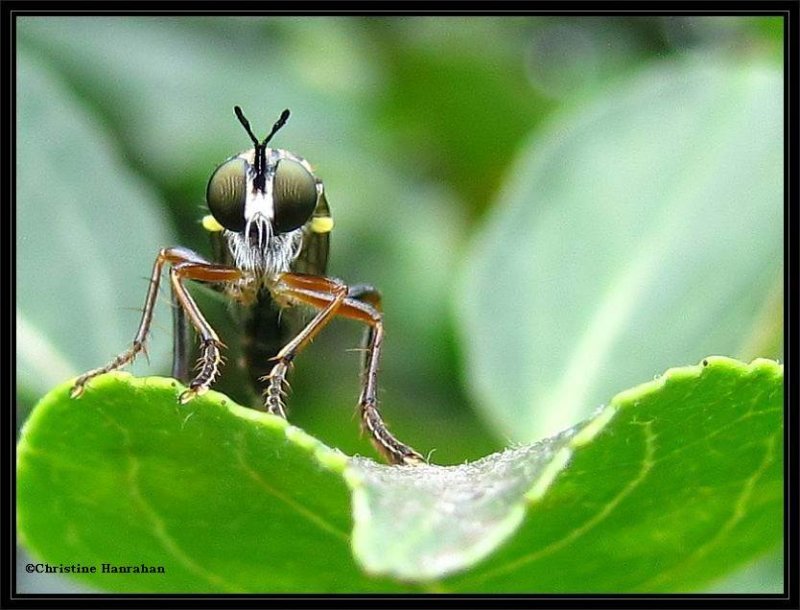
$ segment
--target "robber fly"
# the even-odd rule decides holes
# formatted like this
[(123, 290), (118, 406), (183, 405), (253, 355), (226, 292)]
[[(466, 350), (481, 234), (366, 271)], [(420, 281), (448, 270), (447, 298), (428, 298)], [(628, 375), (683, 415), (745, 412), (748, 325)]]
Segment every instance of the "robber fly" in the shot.
[[(80, 397), (91, 378), (127, 366), (143, 350), (151, 323), (164, 265), (168, 266), (176, 322), (173, 374), (188, 379), (186, 334), (183, 329), (187, 318), (199, 336), (199, 357), (196, 373), (178, 399), (182, 404), (207, 391), (219, 374), (222, 343), (185, 287), (186, 279), (215, 285), (248, 312), (245, 319), (251, 339), (245, 350), (248, 364), (260, 386), (264, 411), (286, 418), (285, 399), (288, 369), (299, 352), (337, 315), (360, 321), (366, 325), (362, 381), (359, 409), (362, 424), (377, 449), (392, 464), (415, 464), (423, 461), (420, 454), (391, 435), (377, 408), (377, 373), (384, 332), (379, 291), (367, 285), (349, 287), (340, 281), (326, 276), (330, 234), (333, 224), (322, 183), (306, 160), (288, 151), (266, 146), (287, 120), (290, 112), (286, 109), (264, 139), (259, 143), (241, 109), (237, 105), (233, 111), (255, 147), (226, 160), (214, 171), (207, 186), (206, 197), (209, 212), (202, 224), (213, 235), (215, 263), (186, 248), (176, 247), (162, 248), (156, 257), (139, 327), (131, 347), (102, 367), (87, 372), (76, 379), (70, 395)], [(301, 305), (309, 306), (318, 312), (293, 338), (267, 352), (274, 342), (280, 309)]]

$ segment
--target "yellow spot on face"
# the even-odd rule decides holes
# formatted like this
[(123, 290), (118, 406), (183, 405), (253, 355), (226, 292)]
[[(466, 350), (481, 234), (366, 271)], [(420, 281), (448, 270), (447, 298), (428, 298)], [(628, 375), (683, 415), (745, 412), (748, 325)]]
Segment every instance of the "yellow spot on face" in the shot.
[(314, 217), (311, 222), (311, 230), (316, 233), (327, 233), (331, 231), (334, 225), (333, 219), (327, 215), (323, 217)]
[(202, 221), (202, 225), (207, 231), (212, 232), (219, 232), (224, 230), (223, 226), (219, 224), (213, 216), (209, 214), (203, 217)]

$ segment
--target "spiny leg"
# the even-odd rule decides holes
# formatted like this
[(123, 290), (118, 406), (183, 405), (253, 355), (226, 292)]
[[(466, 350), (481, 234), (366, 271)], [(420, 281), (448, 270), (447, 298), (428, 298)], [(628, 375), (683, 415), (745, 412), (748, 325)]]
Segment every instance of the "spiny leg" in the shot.
[[(334, 314), (363, 322), (368, 325), (362, 389), (359, 404), (362, 425), (370, 434), (374, 445), (387, 461), (397, 464), (417, 464), (425, 462), (419, 453), (393, 436), (382, 419), (377, 407), (377, 374), (383, 335), (383, 323), (380, 308), (380, 294), (369, 286), (361, 286), (348, 290), (342, 284), (326, 278), (293, 274), (283, 274), (276, 289), (279, 295), (292, 301), (308, 304), (323, 310), (304, 330), (309, 332), (304, 336), (299, 335), (278, 354), (279, 361), (288, 363), (305, 344), (318, 333)], [(321, 322), (317, 320), (326, 314)]]
[(223, 346), (216, 333), (201, 313), (196, 303), (184, 286), (183, 281), (189, 279), (211, 282), (233, 281), (242, 275), (237, 269), (205, 262), (187, 261), (173, 266), (170, 270), (170, 279), (174, 295), (200, 336), (200, 355), (198, 363), (198, 371), (186, 390), (179, 395), (179, 402), (185, 403), (208, 390), (216, 377), (221, 359), (221, 350)]
[(192, 338), (185, 310), (181, 305), (174, 290), (171, 290), (171, 302), (173, 318), (173, 350), (172, 369), (171, 376), (185, 384), (189, 382), (190, 378), (189, 371), (190, 370), (189, 363), (192, 359), (193, 353)]
[(169, 258), (170, 249), (161, 249), (158, 254), (152, 270), (142, 315), (137, 332), (131, 347), (121, 353), (105, 365), (88, 371), (77, 378), (71, 390), (71, 398), (77, 398), (83, 394), (86, 383), (95, 377), (120, 368), (133, 361), (139, 352), (143, 350), (145, 341), (149, 332), (161, 277), (161, 271), (164, 264)]
[(172, 247), (160, 250), (154, 263), (143, 310), (142, 315), (136, 335), (131, 347), (121, 353), (104, 366), (89, 371), (78, 377), (74, 383), (71, 392), (71, 397), (76, 398), (83, 394), (86, 384), (92, 379), (98, 376), (118, 369), (132, 362), (139, 353), (144, 350), (145, 341), (149, 333), (161, 278), (162, 267), (167, 263), (177, 266), (181, 264), (190, 264), (196, 266), (206, 266), (210, 271), (203, 277), (192, 278), (208, 281), (229, 281), (240, 277), (240, 272), (233, 268), (224, 267), (207, 262), (199, 255), (188, 249), (180, 247)]
[(288, 372), (288, 364), (281, 361), (274, 365), (269, 374), (261, 379), (268, 382), (263, 394), (264, 409), (269, 413), (287, 420), (287, 418), (284, 400), (286, 393), (284, 386), (286, 383), (286, 376)]
[[(357, 284), (349, 287), (348, 293), (348, 297), (373, 306), (378, 312), (382, 311), (382, 298), (380, 292), (373, 286), (366, 284)], [(361, 350), (362, 354), (361, 364), (362, 372), (362, 381), (364, 381), (368, 372), (369, 358), (369, 346), (371, 345), (374, 332), (374, 327), (371, 325), (366, 325), (363, 337)]]
[(268, 383), (264, 393), (264, 402), (266, 410), (272, 414), (286, 419), (284, 400), (287, 370), (294, 358), (328, 323), (336, 313), (347, 295), (347, 287), (336, 281), (321, 277), (287, 273), (280, 276), (276, 290), (285, 296), (297, 298), (295, 294), (323, 292), (326, 296), (327, 300), (317, 305), (320, 309), (316, 316), (290, 342), (285, 345), (273, 359), (277, 361), (268, 375), (264, 378)]
[(351, 288), (348, 296), (362, 304), (369, 314), (372, 321), (367, 327), (363, 343), (364, 355), (362, 362), (362, 389), (359, 400), (359, 407), (363, 428), (369, 430), (376, 448), (389, 462), (401, 464), (417, 464), (425, 462), (422, 456), (411, 447), (399, 441), (388, 429), (377, 407), (377, 374), (384, 333), (381, 309), (381, 296), (378, 290), (369, 285), (359, 285)]

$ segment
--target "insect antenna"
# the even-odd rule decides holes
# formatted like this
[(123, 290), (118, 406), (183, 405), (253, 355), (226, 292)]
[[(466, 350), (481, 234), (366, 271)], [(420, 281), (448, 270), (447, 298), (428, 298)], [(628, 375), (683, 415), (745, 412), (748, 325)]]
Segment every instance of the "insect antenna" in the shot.
[(289, 109), (284, 109), (279, 118), (274, 124), (271, 131), (261, 144), (266, 145), (277, 132), (280, 129), (284, 126), (288, 119), (290, 115)]
[(245, 129), (255, 147), (255, 170), (254, 187), (260, 191), (264, 190), (266, 182), (266, 176), (265, 172), (266, 164), (266, 146), (276, 132), (284, 126), (290, 115), (289, 109), (284, 110), (279, 118), (274, 124), (270, 132), (260, 144), (252, 130), (249, 122), (239, 106), (235, 106), (234, 111), (237, 118)]
[(255, 147), (257, 148), (260, 146), (258, 140), (255, 135), (254, 135), (249, 122), (244, 115), (243, 112), (239, 106), (235, 106), (234, 111), (238, 119), (244, 128), (251, 139)]

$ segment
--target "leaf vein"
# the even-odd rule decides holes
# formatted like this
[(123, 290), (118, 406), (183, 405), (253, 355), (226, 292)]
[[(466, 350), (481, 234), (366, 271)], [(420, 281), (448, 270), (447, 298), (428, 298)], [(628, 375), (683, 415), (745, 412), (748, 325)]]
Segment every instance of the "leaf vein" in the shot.
[(641, 590), (652, 590), (654, 586), (668, 580), (677, 573), (700, 560), (711, 552), (733, 529), (747, 514), (747, 505), (752, 496), (756, 484), (775, 459), (776, 436), (771, 436), (766, 441), (766, 449), (763, 459), (752, 475), (743, 482), (741, 489), (733, 505), (733, 510), (726, 521), (722, 523), (716, 534), (698, 547), (681, 561), (670, 568), (647, 580), (637, 587)]
[(132, 445), (129, 432), (112, 417), (106, 413), (102, 413), (122, 434), (129, 464), (127, 476), (129, 482), (131, 498), (149, 520), (154, 537), (161, 546), (188, 571), (204, 579), (214, 586), (229, 592), (241, 592), (243, 588), (230, 583), (225, 579), (214, 573), (207, 570), (192, 559), (180, 546), (174, 538), (170, 535), (165, 521), (149, 503), (142, 494), (139, 482), (139, 473), (140, 463), (131, 450)]
[[(339, 529), (335, 526), (290, 497), (284, 494), (270, 484), (257, 472), (251, 468), (240, 451), (237, 454), (237, 458), (242, 469), (262, 490), (285, 504), (312, 523), (327, 533), (331, 534), (336, 538), (349, 544), (349, 534)], [(238, 443), (240, 447), (244, 443)]]
[(523, 566), (538, 560), (559, 550), (578, 539), (596, 526), (609, 516), (623, 500), (635, 490), (645, 479), (655, 463), (654, 457), (656, 436), (652, 430), (652, 422), (643, 422), (642, 428), (645, 438), (645, 450), (640, 469), (635, 478), (633, 479), (592, 518), (560, 539), (539, 550), (526, 554), (495, 569), (487, 571), (471, 580), (477, 583), (482, 582), (493, 577), (517, 570)]

